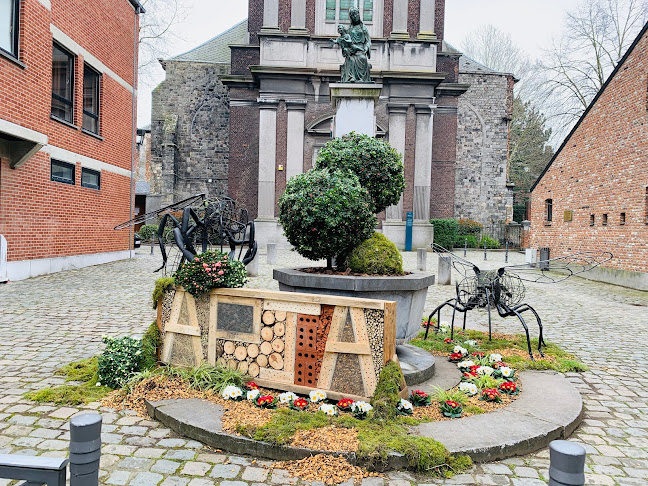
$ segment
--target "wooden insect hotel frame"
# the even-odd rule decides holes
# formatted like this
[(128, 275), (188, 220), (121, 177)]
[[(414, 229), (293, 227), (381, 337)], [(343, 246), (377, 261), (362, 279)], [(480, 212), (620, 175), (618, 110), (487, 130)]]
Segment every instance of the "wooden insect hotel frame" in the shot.
[(258, 385), (305, 394), (314, 389), (325, 390), (331, 399), (346, 397), (358, 400), (370, 398), (375, 390), (379, 373), (388, 361), (396, 359), (396, 303), (389, 301), (250, 289), (217, 289), (195, 298), (181, 287), (167, 292), (159, 303), (158, 322), (162, 335), (161, 362), (178, 366), (197, 366), (204, 362), (235, 368), (250, 375)]

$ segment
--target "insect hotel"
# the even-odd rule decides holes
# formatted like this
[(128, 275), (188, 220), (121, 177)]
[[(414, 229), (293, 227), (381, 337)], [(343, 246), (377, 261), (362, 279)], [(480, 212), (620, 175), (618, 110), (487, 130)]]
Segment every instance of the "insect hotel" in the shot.
[(210, 365), (224, 365), (248, 374), (261, 386), (305, 394), (314, 389), (325, 390), (331, 399), (345, 397), (365, 400), (373, 395), (381, 369), (390, 360), (396, 360), (396, 303), (388, 301), (238, 288), (213, 289), (208, 293), (195, 298), (180, 286), (164, 295), (158, 308), (158, 325), (162, 333), (161, 362), (178, 366), (197, 366), (206, 361)]

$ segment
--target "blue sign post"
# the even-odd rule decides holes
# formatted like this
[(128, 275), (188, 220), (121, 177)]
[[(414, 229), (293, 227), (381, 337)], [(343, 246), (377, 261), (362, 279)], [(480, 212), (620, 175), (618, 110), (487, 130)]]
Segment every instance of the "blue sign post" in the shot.
[(406, 225), (406, 234), (405, 251), (412, 251), (413, 228), (413, 212), (407, 212)]

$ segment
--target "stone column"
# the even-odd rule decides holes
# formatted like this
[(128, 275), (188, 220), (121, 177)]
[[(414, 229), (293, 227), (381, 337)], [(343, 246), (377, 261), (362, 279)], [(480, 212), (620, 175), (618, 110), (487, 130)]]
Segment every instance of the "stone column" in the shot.
[(258, 218), (274, 218), (275, 202), (275, 181), (277, 112), (278, 100), (267, 100), (259, 99), (260, 110), (259, 125), (259, 167), (258, 208)]
[(408, 0), (394, 0), (393, 5), (393, 23), (391, 37), (396, 38), (409, 38), (408, 27), (407, 29), (408, 15)]
[(265, 30), (279, 30), (279, 0), (264, 0), (263, 26), (262, 29)]
[[(405, 147), (406, 121), (408, 106), (410, 105), (406, 104), (388, 103), (389, 119), (389, 144), (396, 149), (404, 159)], [(386, 219), (392, 221), (402, 221), (403, 215), (403, 195), (396, 205), (391, 206), (386, 209)]]
[(291, 24), (290, 31), (302, 32), (306, 33), (306, 0), (292, 0), (291, 7)]
[(432, 111), (430, 105), (415, 105), (416, 115), (416, 131), (415, 154), (414, 183), (414, 197), (413, 204), (414, 220), (429, 222), (430, 214), (431, 165), (432, 159)]
[(424, 40), (431, 40), (436, 39), (435, 30), (435, 0), (420, 0), (420, 21), (418, 38)]
[(303, 173), (304, 161), (304, 122), (305, 116), (306, 100), (296, 100), (292, 101), (288, 100), (286, 102), (287, 112), (287, 145), (286, 178), (287, 181), (295, 175)]

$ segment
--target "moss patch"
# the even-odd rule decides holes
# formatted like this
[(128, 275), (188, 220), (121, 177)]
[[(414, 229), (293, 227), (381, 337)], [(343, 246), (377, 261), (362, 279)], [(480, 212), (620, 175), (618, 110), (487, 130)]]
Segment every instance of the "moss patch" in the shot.
[(382, 275), (403, 275), (402, 256), (393, 242), (380, 233), (374, 233), (371, 237), (363, 242), (351, 251), (347, 260), (347, 266), (354, 272), (363, 274)]
[(146, 369), (153, 368), (157, 363), (157, 353), (162, 341), (161, 340), (161, 334), (158, 328), (156, 321), (153, 321), (142, 338), (143, 367)]
[(399, 390), (402, 377), (402, 373), (399, 366), (390, 360), (383, 368), (380, 374), (376, 389), (370, 404), (374, 407), (374, 418), (384, 420), (393, 419), (396, 415), (396, 408), (399, 402)]
[(152, 296), (152, 302), (153, 309), (157, 309), (158, 301), (163, 295), (166, 291), (172, 289), (175, 285), (175, 281), (173, 277), (169, 277), (167, 278), (160, 278), (155, 281), (155, 287)]
[(45, 388), (37, 391), (29, 392), (24, 395), (27, 399), (38, 402), (51, 402), (58, 405), (76, 405), (85, 404), (100, 400), (112, 390), (104, 386), (97, 386), (97, 381), (98, 357), (90, 358), (71, 363), (57, 370), (56, 374), (66, 376), (66, 382), (82, 382), (80, 383)]

